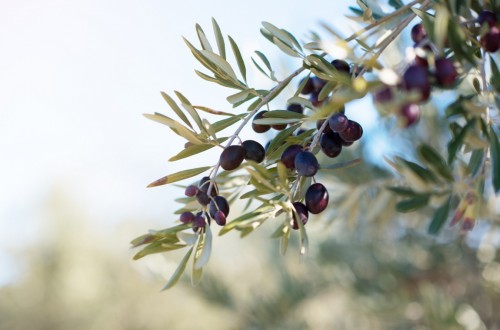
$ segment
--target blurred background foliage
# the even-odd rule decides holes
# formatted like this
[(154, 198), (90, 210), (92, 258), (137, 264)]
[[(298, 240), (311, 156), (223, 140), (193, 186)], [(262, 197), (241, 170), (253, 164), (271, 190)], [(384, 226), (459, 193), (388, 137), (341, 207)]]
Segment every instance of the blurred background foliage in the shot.
[(497, 251), (500, 235), (497, 229), (481, 223), (468, 237), (450, 232), (438, 238), (430, 237), (417, 225), (399, 224), (397, 220), (374, 219), (368, 224), (361, 215), (352, 222), (327, 216), (314, 218), (309, 225), (311, 245), (308, 257), (300, 258), (297, 236), (292, 240), (287, 255), (280, 256), (278, 242), (269, 239), (274, 224), (265, 224), (261, 230), (243, 239), (226, 235), (216, 239), (211, 261), (200, 286), (192, 287), (188, 275), (173, 289), (160, 293), (161, 283), (174, 269), (181, 255), (154, 256), (145, 261), (133, 262), (123, 248), (141, 221), (129, 219), (113, 231), (95, 228), (65, 190), (56, 190), (46, 202), (44, 228), (51, 228), (40, 233), (36, 243), (14, 252), (24, 266), (20, 280), (0, 288), (0, 329), (294, 329), (500, 329), (500, 260)]

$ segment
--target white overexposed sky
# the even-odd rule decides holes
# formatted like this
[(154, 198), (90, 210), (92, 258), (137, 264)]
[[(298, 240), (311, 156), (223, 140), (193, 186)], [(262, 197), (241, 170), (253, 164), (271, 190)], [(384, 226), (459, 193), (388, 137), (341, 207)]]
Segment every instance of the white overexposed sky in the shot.
[[(230, 34), (238, 43), (250, 68), (250, 54), (255, 49), (264, 51), (275, 64), (276, 71), (283, 76), (290, 69), (300, 66), (300, 60), (294, 60), (279, 52), (260, 35), (260, 21), (269, 21), (303, 38), (313, 29), (320, 31), (319, 20), (338, 23), (347, 6), (343, 3), (328, 1), (305, 2), (301, 1), (184, 1), (180, 2), (152, 0), (141, 1), (121, 0), (96, 1), (28, 0), (10, 1), (0, 0), (0, 211), (0, 278), (11, 258), (3, 249), (15, 249), (34, 240), (40, 231), (44, 204), (52, 193), (61, 187), (84, 213), (100, 224), (113, 226), (123, 218), (168, 219), (176, 206), (172, 200), (183, 193), (174, 187), (146, 189), (148, 183), (164, 175), (192, 165), (188, 162), (170, 163), (166, 160), (179, 151), (184, 143), (163, 126), (145, 119), (142, 112), (171, 112), (158, 92), (180, 90), (195, 103), (230, 110), (225, 101), (229, 91), (195, 77), (193, 68), (201, 69), (182, 41), (181, 35), (197, 43), (194, 25), (199, 22), (212, 41), (211, 17), (216, 17), (224, 34)], [(269, 86), (258, 72), (249, 69), (250, 80), (261, 86)], [(351, 31), (343, 22), (340, 30)]]

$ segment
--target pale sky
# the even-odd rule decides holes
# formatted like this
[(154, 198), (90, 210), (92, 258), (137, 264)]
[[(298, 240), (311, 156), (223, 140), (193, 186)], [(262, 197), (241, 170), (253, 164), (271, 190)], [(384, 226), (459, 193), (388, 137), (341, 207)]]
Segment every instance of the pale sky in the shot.
[[(167, 159), (179, 151), (184, 142), (177, 138), (165, 127), (144, 118), (141, 113), (170, 111), (158, 92), (180, 90), (195, 103), (230, 110), (224, 98), (230, 94), (223, 88), (201, 80), (195, 76), (193, 69), (201, 69), (183, 43), (181, 35), (197, 43), (194, 25), (199, 22), (211, 37), (211, 17), (216, 17), (224, 34), (230, 34), (238, 43), (250, 68), (250, 52), (258, 49), (267, 54), (283, 78), (288, 69), (300, 67), (300, 60), (294, 60), (277, 51), (259, 32), (261, 21), (269, 21), (303, 39), (311, 29), (321, 31), (317, 22), (321, 20), (337, 23), (347, 6), (334, 1), (305, 2), (301, 1), (181, 1), (145, 1), (117, 0), (101, 1), (26, 0), (12, 1), (0, 0), (0, 155), (0, 269), (7, 269), (14, 259), (3, 249), (16, 249), (33, 240), (39, 232), (44, 203), (52, 191), (62, 188), (78, 206), (96, 222), (112, 226), (124, 218), (169, 219), (176, 207), (173, 199), (182, 195), (182, 191), (173, 187), (146, 189), (148, 183), (164, 175), (192, 165), (188, 163), (168, 163)], [(253, 69), (248, 76), (260, 87), (266, 87), (263, 76)], [(349, 30), (344, 23), (340, 28)]]

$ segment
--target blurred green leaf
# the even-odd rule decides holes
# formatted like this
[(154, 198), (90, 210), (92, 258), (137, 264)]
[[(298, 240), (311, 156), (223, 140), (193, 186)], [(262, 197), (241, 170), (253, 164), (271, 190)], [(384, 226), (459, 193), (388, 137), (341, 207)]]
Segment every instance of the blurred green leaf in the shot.
[(433, 183), (437, 180), (436, 176), (428, 169), (420, 165), (410, 161), (404, 159), (400, 157), (397, 157), (398, 161), (404, 166), (409, 169), (424, 181)]
[(403, 213), (415, 211), (428, 205), (430, 197), (430, 195), (428, 194), (423, 194), (419, 195), (414, 196), (416, 197), (411, 197), (396, 203), (396, 210)]
[(492, 162), (492, 182), (496, 194), (500, 191), (500, 144), (498, 136), (494, 130), (493, 126), (490, 126), (489, 138), (490, 144), (490, 150)]
[(436, 235), (440, 230), (446, 221), (448, 217), (449, 212), (451, 203), (451, 195), (434, 213), (433, 217), (429, 225), (428, 229), (428, 233), (434, 235)]
[(191, 283), (193, 286), (197, 286), (201, 281), (203, 273), (203, 268), (197, 268), (196, 266), (197, 262), (201, 255), (204, 248), (205, 242), (205, 235), (201, 234), (200, 233), (198, 240), (198, 242), (195, 249), (195, 253), (193, 259), (192, 271), (191, 278)]
[(478, 172), (482, 167), (483, 162), (484, 158), (484, 150), (482, 149), (476, 149), (472, 151), (468, 166), (468, 171), (472, 176), (476, 176)]
[(199, 174), (206, 171), (211, 168), (213, 167), (210, 166), (204, 166), (206, 167), (202, 167), (191, 169), (185, 170), (174, 173), (161, 178), (149, 184), (147, 187), (154, 187), (175, 182), (189, 178)]
[(448, 145), (448, 164), (452, 163), (460, 147), (461, 147), (468, 132), (468, 131), (472, 129), (476, 123), (476, 119), (474, 118), (473, 118), (462, 128), (460, 130), (449, 142)]
[(420, 155), (428, 164), (430, 166), (445, 179), (449, 181), (449, 182), (453, 182), (454, 180), (451, 170), (448, 166), (445, 159), (433, 148), (427, 144), (423, 144), (419, 146), (418, 151)]
[(194, 247), (191, 247), (185, 255), (181, 261), (173, 274), (165, 285), (162, 289), (162, 291), (168, 289), (172, 287), (177, 283), (181, 276), (184, 272), (187, 264), (193, 251)]
[(497, 91), (495, 92), (500, 92), (500, 71), (493, 57), (490, 54), (490, 58), (489, 56), (491, 70), (490, 85)]
[(388, 186), (385, 188), (401, 196), (410, 197), (415, 197), (419, 195), (420, 194), (416, 192), (410, 188), (402, 187)]
[(205, 231), (204, 235), (203, 244), (201, 250), (201, 251), (198, 256), (198, 247), (197, 250), (197, 254), (195, 255), (195, 259), (194, 268), (199, 269), (203, 268), (207, 263), (209, 259), (211, 254), (212, 244), (212, 236), (211, 227), (207, 224), (205, 227)]

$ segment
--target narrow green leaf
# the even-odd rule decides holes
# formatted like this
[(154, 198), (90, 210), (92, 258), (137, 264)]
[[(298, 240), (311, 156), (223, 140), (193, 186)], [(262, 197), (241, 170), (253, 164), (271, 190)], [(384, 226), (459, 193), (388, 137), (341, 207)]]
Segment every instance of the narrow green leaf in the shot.
[(293, 34), (292, 34), (288, 31), (284, 29), (281, 29), (289, 38), (292, 42), (295, 47), (298, 51), (302, 52), (302, 47), (298, 41)]
[(500, 191), (500, 144), (499, 139), (497, 135), (492, 126), (490, 126), (489, 137), (490, 145), (490, 149), (492, 164), (492, 181), (494, 189), (496, 194)]
[(162, 243), (163, 241), (164, 240), (160, 241), (157, 241), (150, 244), (137, 253), (133, 256), (133, 260), (137, 260), (144, 257), (148, 255), (165, 252), (175, 250), (182, 248), (186, 246), (185, 244), (166, 243)]
[(282, 124), (289, 124), (296, 123), (301, 120), (300, 119), (294, 118), (259, 118), (261, 119), (257, 119), (253, 120), (254, 123), (261, 124), (269, 125)]
[(288, 247), (289, 240), (291, 235), (291, 231), (288, 226), (285, 226), (284, 229), (286, 230), (280, 239), (280, 253), (283, 257), (285, 255)]
[(272, 80), (275, 80), (272, 77), (272, 72), (269, 73), (269, 74), (255, 61), (252, 57), (251, 59), (253, 63), (259, 71), (267, 77)]
[(145, 117), (152, 120), (163, 124), (168, 126), (173, 129), (174, 132), (180, 136), (183, 137), (194, 144), (199, 144), (203, 142), (197, 137), (196, 133), (190, 130), (178, 122), (166, 116), (162, 115), (158, 113), (153, 114), (144, 114)]
[(272, 139), (270, 144), (266, 152), (266, 153), (270, 158), (272, 154), (274, 154), (278, 147), (282, 146), (287, 138), (292, 135), (295, 131), (300, 125), (301, 124), (296, 124), (294, 125), (289, 127), (277, 134), (274, 139)]
[(401, 201), (396, 204), (396, 210), (403, 213), (415, 211), (428, 205), (429, 200), (430, 196), (429, 194), (422, 194), (417, 196), (406, 199)]
[(195, 24), (197, 25), (195, 26), (198, 37), (203, 50), (213, 51), (211, 46), (203, 30), (199, 24)]
[(284, 118), (291, 119), (289, 118), (297, 119), (301, 119), (306, 117), (306, 116), (300, 113), (295, 112), (286, 110), (273, 110), (265, 113), (264, 116), (266, 118)]
[(212, 18), (212, 23), (214, 32), (216, 39), (217, 44), (219, 52), (219, 54), (222, 58), (226, 59), (225, 43), (224, 40), (221, 30), (218, 24), (214, 18)]
[(410, 161), (404, 159), (400, 157), (397, 157), (401, 164), (405, 166), (405, 167), (409, 169), (423, 180), (427, 182), (431, 182), (432, 183), (436, 181), (437, 179), (435, 175), (428, 169), (420, 165)]
[(200, 253), (199, 256), (196, 256), (196, 261), (194, 264), (194, 268), (196, 269), (200, 269), (204, 267), (207, 263), (211, 254), (212, 244), (212, 234), (211, 229), (209, 225), (206, 225), (204, 234), (205, 236), (203, 243), (203, 245)]
[(194, 106), (193, 104), (193, 108), (197, 110), (199, 110), (215, 115), (231, 116), (235, 116), (235, 115), (231, 113), (213, 109), (208, 107), (202, 106)]
[(236, 75), (230, 64), (223, 58), (220, 56), (212, 52), (206, 50), (202, 50), (201, 53), (204, 56), (208, 59), (218, 67), (227, 75), (237, 83), (238, 83), (238, 80)]
[(439, 173), (442, 177), (452, 183), (454, 180), (451, 170), (445, 160), (435, 149), (430, 146), (426, 144), (419, 145), (418, 151), (421, 157), (433, 168)]
[(227, 101), (231, 104), (235, 104), (247, 99), (250, 94), (252, 94), (252, 90), (250, 89), (246, 89), (231, 95), (226, 98)]
[(270, 63), (266, 56), (261, 52), (259, 51), (255, 51), (255, 52), (262, 61), (266, 66), (271, 73), (273, 71)]
[(177, 283), (181, 276), (184, 272), (193, 250), (193, 247), (191, 247), (181, 261), (173, 274), (165, 285), (162, 289), (162, 291), (166, 290), (172, 287)]
[(490, 54), (489, 59), (491, 69), (491, 73), (490, 82), (491, 86), (498, 92), (500, 92), (500, 71), (493, 57)]
[(263, 21), (262, 24), (264, 28), (268, 31), (275, 37), (290, 48), (294, 47), (293, 46), (293, 41), (289, 36), (287, 33), (268, 22)]
[(447, 39), (448, 23), (450, 20), (449, 13), (445, 6), (437, 6), (436, 10), (434, 26), (434, 41), (438, 49), (441, 51), (443, 50), (446, 37)]
[(448, 144), (448, 164), (451, 165), (456, 155), (456, 154), (463, 143), (464, 140), (469, 130), (472, 129), (476, 122), (476, 118), (473, 118), (452, 138)]
[(416, 192), (410, 188), (402, 187), (388, 186), (385, 188), (401, 196), (410, 197), (414, 197), (419, 195), (420, 194)]
[(225, 80), (220, 80), (222, 79), (215, 78), (197, 70), (194, 70), (197, 75), (201, 78), (207, 81), (219, 84), (220, 85), (227, 87), (232, 87), (233, 85), (233, 83), (229, 84), (227, 84)]
[(234, 40), (229, 36), (228, 35), (229, 42), (230, 40), (231, 47), (239, 68), (239, 70), (244, 80), (245, 82), (246, 80), (246, 69), (245, 64), (240, 52), (239, 48)]
[(297, 224), (299, 229), (300, 243), (300, 254), (303, 255), (307, 254), (308, 250), (308, 238), (307, 233), (305, 227), (300, 218), (300, 217), (296, 211), (295, 208), (292, 208), (293, 216)]
[(176, 155), (170, 158), (169, 161), (175, 161), (189, 157), (197, 154), (210, 149), (215, 146), (213, 145), (215, 144), (195, 144), (197, 145), (192, 145), (184, 149)]
[(149, 244), (161, 238), (153, 234), (148, 233), (140, 236), (131, 241), (130, 244), (132, 244), (132, 248), (134, 248), (144, 244)]
[(174, 111), (183, 122), (191, 128), (193, 128), (187, 117), (186, 117), (184, 113), (179, 107), (173, 99), (167, 94), (163, 92), (161, 92), (162, 97), (163, 97), (168, 104)]
[(447, 220), (450, 209), (451, 201), (451, 196), (452, 198), (451, 194), (448, 199), (435, 211), (432, 219), (429, 225), (428, 229), (428, 233), (434, 235), (436, 235), (440, 230), (446, 221)]
[(191, 278), (191, 282), (193, 286), (197, 286), (201, 281), (203, 272), (203, 268), (197, 268), (196, 266), (197, 262), (201, 255), (205, 244), (205, 235), (201, 234), (200, 233), (198, 240), (198, 242), (195, 249), (195, 253), (193, 258), (193, 262)]
[(196, 133), (190, 130), (181, 124), (177, 122), (174, 122), (174, 127), (177, 131), (179, 135), (183, 137), (190, 142), (194, 144), (202, 144), (203, 142), (197, 137)]
[(181, 102), (181, 104), (186, 111), (193, 119), (196, 124), (201, 131), (204, 131), (204, 127), (202, 123), (202, 121), (199, 115), (195, 109), (193, 107), (191, 103), (182, 93), (178, 91), (174, 91), (174, 92)]
[(234, 124), (239, 121), (248, 114), (241, 114), (239, 115), (233, 116), (229, 118), (222, 119), (222, 120), (212, 123), (212, 127), (216, 133)]
[(290, 56), (295, 57), (301, 58), (302, 57), (300, 53), (299, 53), (292, 47), (285, 43), (279, 39), (278, 38), (274, 38), (274, 44), (282, 51), (286, 54)]
[(195, 58), (206, 68), (213, 72), (217, 72), (217, 66), (209, 60), (204, 56), (203, 55), (200, 50), (199, 50), (190, 43), (187, 39), (183, 38), (183, 39)]
[(206, 167), (202, 167), (191, 169), (185, 170), (174, 173), (161, 178), (149, 184), (147, 187), (154, 187), (163, 185), (168, 184), (186, 179), (197, 175), (201, 173), (206, 171), (212, 167), (210, 166), (204, 166)]
[(468, 166), (468, 171), (472, 177), (476, 176), (478, 172), (481, 168), (483, 163), (484, 157), (484, 150), (482, 149), (476, 149), (472, 151)]

